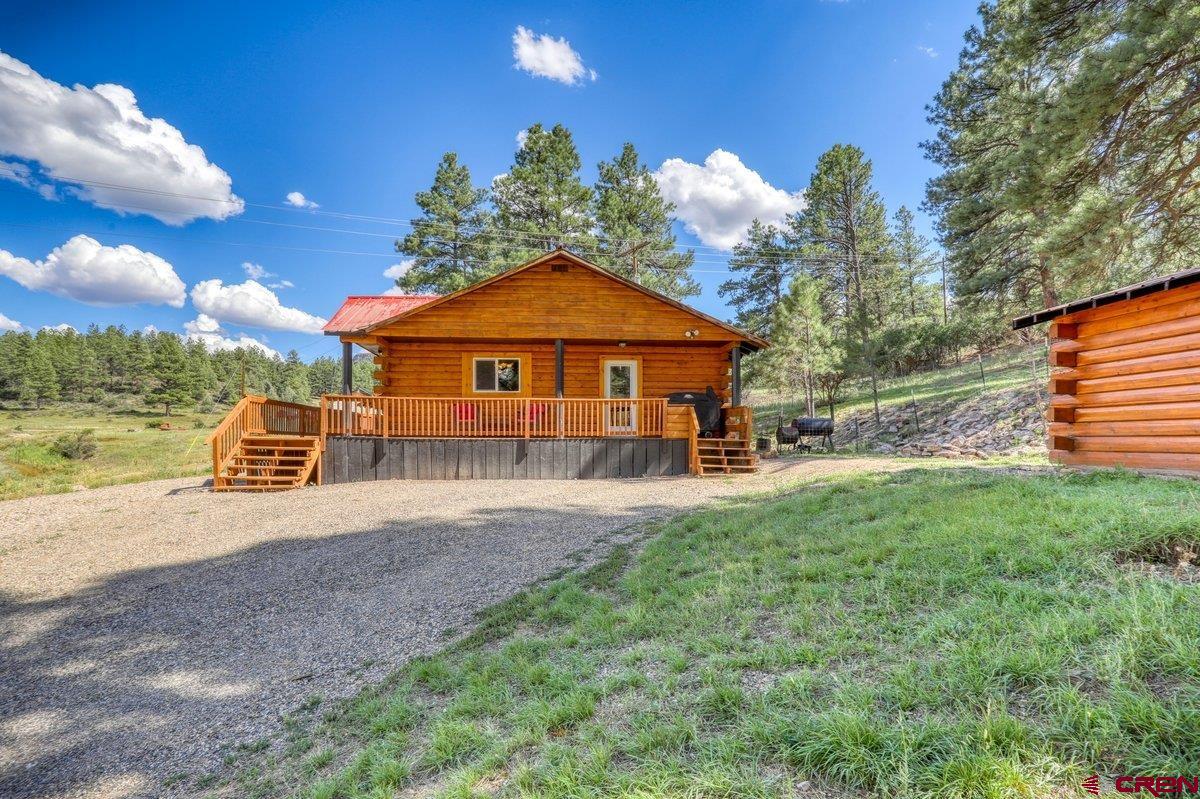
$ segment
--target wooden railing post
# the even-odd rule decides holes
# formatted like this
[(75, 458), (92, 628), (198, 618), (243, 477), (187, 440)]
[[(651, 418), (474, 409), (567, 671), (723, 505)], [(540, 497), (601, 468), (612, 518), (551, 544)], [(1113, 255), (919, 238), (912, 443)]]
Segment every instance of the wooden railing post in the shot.
[(523, 406), (523, 415), (524, 436), (526, 439), (530, 439), (530, 417), (531, 407), (529, 398), (525, 398), (522, 402)]

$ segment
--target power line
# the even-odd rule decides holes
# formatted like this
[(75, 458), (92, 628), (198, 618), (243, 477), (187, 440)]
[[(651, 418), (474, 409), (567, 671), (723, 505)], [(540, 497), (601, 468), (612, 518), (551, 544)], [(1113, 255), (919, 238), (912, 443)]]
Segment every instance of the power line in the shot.
[[(317, 209), (307, 209), (285, 205), (278, 205), (200, 196), (64, 176), (51, 176), (56, 180), (83, 185), (161, 196), (266, 209), (299, 212), (345, 219), (398, 225), (414, 229), (427, 222)], [(462, 230), (508, 241), (532, 243), (543, 246), (560, 241), (561, 236), (485, 226), (462, 226)], [(222, 220), (333, 233), (397, 239), (402, 236), (398, 233), (381, 233), (278, 222), (231, 215)], [(716, 246), (702, 244), (676, 245), (670, 252), (674, 254), (692, 254), (695, 263), (722, 263), (733, 257), (743, 257)], [(821, 259), (797, 257), (794, 251), (783, 248), (765, 248), (756, 250), (751, 254), (755, 261), (789, 263), (811, 263), (822, 262), (844, 263), (849, 259), (833, 256)], [(608, 243), (615, 249), (624, 249), (639, 244), (641, 239), (609, 239)], [(150, 212), (169, 210), (158, 207), (123, 202), (121, 206)], [(577, 254), (611, 258), (614, 252), (577, 250)], [(864, 263), (888, 264), (897, 262), (864, 256), (857, 259)], [(26, 176), (6, 165), (0, 165), (0, 173), (15, 177)], [(719, 258), (715, 260), (696, 259), (696, 249), (714, 251), (700, 255)], [(453, 244), (447, 240), (434, 238), (433, 243)], [(248, 243), (229, 243), (238, 246), (266, 246)], [(289, 248), (299, 251), (327, 252), (303, 248)], [(341, 251), (326, 251), (335, 254), (361, 254)]]

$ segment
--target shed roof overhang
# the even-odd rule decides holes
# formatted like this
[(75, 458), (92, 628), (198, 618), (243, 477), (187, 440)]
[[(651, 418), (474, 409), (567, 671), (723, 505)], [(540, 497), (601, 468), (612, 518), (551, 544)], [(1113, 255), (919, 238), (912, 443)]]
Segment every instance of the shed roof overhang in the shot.
[(1012, 328), (1018, 330), (1082, 311), (1088, 310), (1184, 286), (1200, 283), (1200, 267), (1152, 279), (1045, 309), (1013, 319)]

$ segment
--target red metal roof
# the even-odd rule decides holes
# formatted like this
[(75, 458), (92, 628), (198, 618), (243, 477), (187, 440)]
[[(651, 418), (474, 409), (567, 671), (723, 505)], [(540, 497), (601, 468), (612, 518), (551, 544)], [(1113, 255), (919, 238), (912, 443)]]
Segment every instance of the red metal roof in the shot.
[(326, 324), (323, 329), (326, 334), (341, 334), (359, 331), (368, 326), (391, 318), (436, 299), (440, 295), (401, 295), (365, 295), (349, 296)]

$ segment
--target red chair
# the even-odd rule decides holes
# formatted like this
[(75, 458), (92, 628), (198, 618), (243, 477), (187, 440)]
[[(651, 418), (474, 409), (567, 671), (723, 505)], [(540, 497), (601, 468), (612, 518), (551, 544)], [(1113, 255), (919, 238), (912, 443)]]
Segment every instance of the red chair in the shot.
[(455, 413), (455, 418), (457, 422), (476, 422), (476, 405), (472, 403), (456, 403), (454, 407)]

